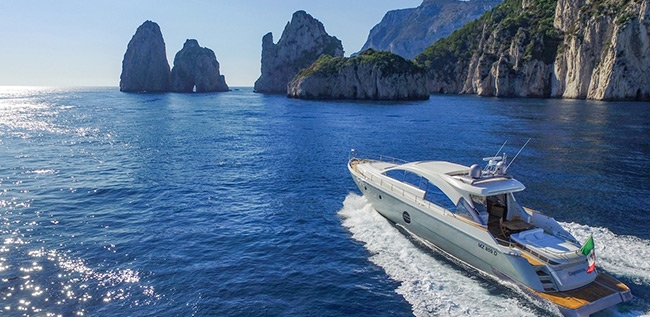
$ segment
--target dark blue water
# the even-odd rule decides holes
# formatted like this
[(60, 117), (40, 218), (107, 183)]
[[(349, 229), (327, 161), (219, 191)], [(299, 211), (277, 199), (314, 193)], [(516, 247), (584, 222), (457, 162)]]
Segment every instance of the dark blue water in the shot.
[(1, 88), (0, 94), (0, 315), (181, 316), (316, 315), (320, 316), (469, 315), (515, 314), (531, 316), (556, 312), (513, 289), (451, 262), (412, 237), (408, 237), (374, 213), (356, 189), (345, 167), (350, 149), (393, 156), (409, 160), (440, 159), (471, 165), (492, 154), (507, 140), (504, 150), (512, 158), (527, 139), (532, 139), (509, 170), (529, 188), (518, 199), (525, 205), (552, 215), (581, 240), (594, 234), (599, 268), (629, 284), (637, 298), (609, 310), (604, 315), (641, 315), (650, 313), (650, 109), (649, 103), (617, 103), (559, 100), (496, 99), (467, 96), (435, 96), (424, 102), (313, 102), (252, 93), (250, 87), (220, 94), (173, 94), (145, 95), (120, 93), (117, 88)]

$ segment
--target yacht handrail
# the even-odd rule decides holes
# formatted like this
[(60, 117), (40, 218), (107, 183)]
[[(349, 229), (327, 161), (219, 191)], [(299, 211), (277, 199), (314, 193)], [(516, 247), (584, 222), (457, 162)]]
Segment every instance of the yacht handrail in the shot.
[(448, 215), (450, 214), (455, 216), (452, 212), (431, 202), (424, 199), (420, 198), (413, 194), (389, 182), (385, 182), (383, 178), (370, 173), (368, 175), (362, 174), (366, 178), (376, 184), (400, 196), (416, 203), (422, 206), (426, 206), (430, 209), (436, 210), (442, 210), (444, 214)]
[[(418, 196), (388, 181), (385, 181), (383, 177), (369, 173), (359, 173), (366, 179), (393, 193), (428, 209), (439, 213), (440, 214), (462, 220), (477, 227), (487, 230), (487, 225), (482, 225), (478, 223), (475, 223), (471, 220), (467, 220), (463, 219), (453, 212), (432, 202)], [(356, 152), (352, 149), (349, 162), (366, 160), (375, 160), (365, 154), (362, 156), (352, 155)], [(378, 159), (375, 161), (387, 162), (386, 158), (393, 160), (402, 161), (402, 160), (388, 156), (377, 155)], [(403, 161), (407, 164), (409, 162)], [(390, 163), (393, 161), (387, 161)]]
[(383, 162), (395, 164), (402, 164), (409, 163), (409, 161), (389, 156), (377, 154), (367, 153), (360, 153), (353, 149), (351, 149), (349, 156), (350, 160), (355, 158), (360, 159), (366, 159)]
[[(547, 264), (554, 266), (557, 266), (563, 264), (549, 258), (542, 254), (536, 251), (531, 249), (520, 243), (510, 240), (506, 240), (498, 237), (494, 237), (495, 241), (500, 245), (508, 248), (527, 252), (531, 256), (542, 263)], [(560, 260), (559, 258), (555, 260)], [(571, 253), (573, 252), (568, 252)], [(565, 260), (567, 259), (562, 259)]]

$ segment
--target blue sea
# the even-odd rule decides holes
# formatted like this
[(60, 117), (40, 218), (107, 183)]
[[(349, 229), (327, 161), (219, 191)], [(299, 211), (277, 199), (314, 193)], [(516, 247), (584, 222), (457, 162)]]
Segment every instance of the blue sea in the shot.
[(122, 94), (116, 87), (83, 88), (0, 87), (0, 316), (13, 316), (534, 316), (558, 314), (558, 310), (525, 294), (512, 285), (482, 275), (447, 258), (378, 215), (357, 190), (345, 166), (351, 149), (410, 160), (437, 159), (471, 165), (496, 154), (501, 145), (511, 159), (528, 139), (532, 139), (508, 170), (528, 187), (517, 198), (524, 205), (553, 216), (581, 241), (594, 236), (598, 268), (627, 283), (636, 298), (600, 313), (600, 317), (650, 315), (650, 103), (536, 99), (508, 99), (437, 95), (424, 102), (307, 101), (254, 93), (250, 87), (236, 88), (231, 92), (208, 94)]

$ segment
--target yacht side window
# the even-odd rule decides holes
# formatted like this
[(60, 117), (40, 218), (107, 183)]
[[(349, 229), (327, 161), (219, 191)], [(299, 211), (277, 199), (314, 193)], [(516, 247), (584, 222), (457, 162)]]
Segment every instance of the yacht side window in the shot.
[(385, 175), (399, 181), (403, 181), (405, 177), (405, 170), (390, 170), (386, 172), (385, 171)]
[(439, 188), (433, 184), (427, 181), (427, 185), (425, 191), (425, 200), (426, 200), (442, 207), (452, 212), (456, 210), (456, 206), (452, 200)]
[(396, 180), (407, 183), (415, 187), (426, 191), (428, 182), (426, 178), (412, 172), (404, 170), (394, 169), (396, 170), (390, 170), (384, 173), (385, 175), (390, 177)]

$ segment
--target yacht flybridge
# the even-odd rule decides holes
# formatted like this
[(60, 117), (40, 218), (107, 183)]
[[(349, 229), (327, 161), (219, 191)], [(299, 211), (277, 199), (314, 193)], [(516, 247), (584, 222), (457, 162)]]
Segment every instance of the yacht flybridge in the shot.
[(513, 195), (526, 187), (507, 173), (508, 166), (505, 155), (483, 159), (488, 162), (484, 168), (476, 164), (470, 167), (443, 161), (427, 161), (407, 162), (384, 156), (375, 157), (359, 156), (353, 149), (347, 166), (354, 181), (375, 210), (391, 221), (403, 227), (410, 232), (432, 243), (446, 254), (492, 276), (515, 282), (525, 291), (557, 305), (563, 314), (570, 316), (588, 315), (632, 298), (632, 294), (627, 286), (614, 278), (595, 269), (593, 255), (593, 242), (591, 238), (583, 246), (554, 219), (536, 211), (520, 206)]

